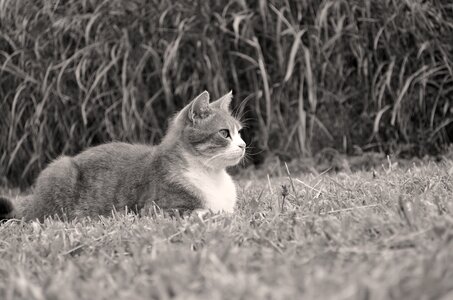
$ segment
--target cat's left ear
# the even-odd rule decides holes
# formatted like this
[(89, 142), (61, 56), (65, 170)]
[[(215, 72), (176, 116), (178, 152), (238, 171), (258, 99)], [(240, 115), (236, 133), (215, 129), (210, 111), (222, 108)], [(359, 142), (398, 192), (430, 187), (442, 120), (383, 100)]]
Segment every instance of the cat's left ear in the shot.
[(211, 103), (210, 106), (214, 108), (223, 110), (227, 112), (231, 112), (229, 108), (232, 100), (232, 91), (229, 92), (217, 100)]
[(206, 91), (204, 91), (193, 100), (192, 101), (189, 105), (188, 118), (193, 122), (197, 119), (203, 119), (210, 115), (211, 114), (211, 110), (209, 106), (209, 93)]

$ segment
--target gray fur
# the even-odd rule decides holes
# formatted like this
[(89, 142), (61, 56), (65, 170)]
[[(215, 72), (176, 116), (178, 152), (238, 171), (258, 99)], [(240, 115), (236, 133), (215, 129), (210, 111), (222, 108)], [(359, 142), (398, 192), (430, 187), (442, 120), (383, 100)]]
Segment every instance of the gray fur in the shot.
[[(155, 146), (121, 143), (110, 143), (90, 148), (73, 157), (65, 156), (60, 157), (47, 166), (41, 173), (36, 181), (33, 195), (16, 199), (11, 206), (11, 200), (0, 197), (0, 219), (13, 218), (35, 219), (42, 220), (48, 216), (65, 216), (69, 219), (111, 214), (112, 209), (121, 210), (125, 208), (136, 211), (156, 205), (165, 210), (189, 211), (203, 208), (204, 202), (198, 197), (197, 188), (187, 184), (181, 175), (188, 167), (187, 157), (205, 157), (213, 156), (211, 144), (217, 143), (219, 148), (223, 148), (215, 131), (239, 122), (224, 111), (231, 100), (231, 94), (226, 105), (215, 104), (209, 107), (209, 94), (204, 92), (190, 103), (171, 121), (168, 132), (161, 144)], [(201, 142), (206, 143), (211, 152), (202, 153), (198, 150)]]

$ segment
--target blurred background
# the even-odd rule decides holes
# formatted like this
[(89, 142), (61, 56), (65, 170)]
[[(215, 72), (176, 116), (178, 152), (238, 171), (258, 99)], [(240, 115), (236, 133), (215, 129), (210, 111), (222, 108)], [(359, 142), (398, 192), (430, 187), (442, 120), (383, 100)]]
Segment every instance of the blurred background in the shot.
[(391, 153), (399, 157), (437, 155), (446, 150), (453, 139), (453, 112), (451, 102), (453, 94), (453, 6), (449, 0), (416, 1), (330, 0), (246, 0), (226, 1), (214, 0), (182, 1), (156, 0), (5, 0), (0, 4), (0, 181), (14, 185), (28, 186), (47, 163), (62, 154), (73, 155), (87, 147), (114, 140), (157, 144), (165, 133), (168, 118), (203, 90), (208, 90), (214, 99), (233, 89), (235, 110), (248, 123), (245, 138), (250, 147), (248, 165), (260, 165), (272, 156), (284, 161), (314, 157), (325, 149), (348, 155), (359, 155), (370, 152)]

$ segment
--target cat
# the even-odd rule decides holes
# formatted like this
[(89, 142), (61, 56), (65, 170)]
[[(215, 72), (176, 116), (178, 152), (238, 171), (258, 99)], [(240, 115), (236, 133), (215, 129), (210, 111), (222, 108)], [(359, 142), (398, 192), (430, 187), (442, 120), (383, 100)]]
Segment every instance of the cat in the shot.
[(190, 212), (196, 210), (210, 210), (214, 212), (233, 212), (237, 198), (235, 184), (225, 168), (238, 164), (244, 158), (246, 145), (240, 134), (242, 123), (232, 115), (229, 107), (232, 99), (232, 92), (209, 104), (209, 93), (205, 91), (193, 100), (171, 119), (168, 129), (160, 144), (156, 146), (113, 142), (89, 148), (74, 157), (62, 156), (51, 163), (41, 172), (36, 181), (33, 194), (25, 197), (19, 197), (14, 201), (0, 196), (0, 219), (20, 218), (41, 221), (50, 216), (64, 216), (71, 219), (111, 214), (113, 209), (120, 210), (128, 209), (139, 212), (155, 205), (165, 211)]

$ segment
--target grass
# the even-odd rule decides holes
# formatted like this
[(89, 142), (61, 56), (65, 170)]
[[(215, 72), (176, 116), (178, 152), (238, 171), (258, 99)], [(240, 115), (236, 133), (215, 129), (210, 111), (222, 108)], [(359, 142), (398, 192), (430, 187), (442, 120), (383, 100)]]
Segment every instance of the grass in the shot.
[[(103, 1), (6, 0), (1, 2), (0, 15), (0, 175), (4, 175), (12, 185), (29, 185), (43, 167), (60, 154), (74, 154), (89, 146), (113, 140), (157, 143), (165, 133), (168, 117), (206, 88), (215, 98), (233, 89), (236, 107), (245, 99), (244, 109), (250, 130), (245, 133), (248, 144), (258, 153), (308, 157), (328, 146), (350, 155), (357, 147), (367, 150), (423, 155), (442, 151), (452, 138), (453, 54), (451, 40), (453, 33), (453, 8), (449, 0), (424, 1), (320, 0), (224, 1), (171, 1), (165, 0)], [(264, 155), (252, 156), (259, 161)]]
[(282, 177), (267, 177), (254, 171), (248, 175), (239, 177), (239, 200), (237, 211), (231, 215), (209, 215), (202, 221), (197, 215), (186, 218), (169, 218), (157, 213), (141, 217), (116, 213), (106, 218), (68, 222), (48, 219), (43, 223), (10, 221), (0, 226), (0, 299), (6, 299), (270, 299), (451, 299), (453, 295), (453, 179), (453, 161), (445, 158), (442, 162), (400, 167), (390, 161), (372, 171), (289, 175), (284, 167)]

